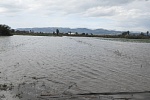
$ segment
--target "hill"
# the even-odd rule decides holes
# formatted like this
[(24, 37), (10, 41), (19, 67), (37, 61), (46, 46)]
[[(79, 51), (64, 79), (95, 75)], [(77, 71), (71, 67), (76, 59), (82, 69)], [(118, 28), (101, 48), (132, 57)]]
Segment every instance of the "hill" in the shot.
[(101, 29), (95, 29), (81, 28), (69, 28), (55, 27), (44, 27), (42, 28), (18, 28), (15, 30), (26, 31), (31, 31), (29, 30), (36, 32), (51, 33), (56, 31), (56, 29), (60, 29), (58, 30), (62, 33), (66, 33), (70, 32), (75, 33), (75, 32), (82, 33), (87, 33), (91, 34), (89, 33), (96, 34), (119, 34), (122, 32), (120, 31), (111, 30)]

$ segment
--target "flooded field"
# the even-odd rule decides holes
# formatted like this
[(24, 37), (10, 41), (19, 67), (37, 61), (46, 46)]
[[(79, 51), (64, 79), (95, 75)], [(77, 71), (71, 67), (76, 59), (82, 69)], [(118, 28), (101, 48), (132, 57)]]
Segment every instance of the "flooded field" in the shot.
[[(0, 37), (0, 100), (116, 100), (112, 98), (116, 98), (118, 100), (127, 100), (129, 99), (120, 99), (123, 98), (133, 98), (129, 100), (132, 100), (150, 100), (150, 94), (145, 91), (150, 91), (150, 43), (125, 42), (109, 40), (105, 40), (100, 38), (76, 37), (53, 37), (31, 36), (13, 36), (11, 37)], [(129, 93), (129, 94), (110, 96), (100, 96), (90, 95), (86, 96), (77, 94), (96, 93), (119, 93), (124, 92)], [(129, 95), (131, 92), (146, 92), (140, 95)]]

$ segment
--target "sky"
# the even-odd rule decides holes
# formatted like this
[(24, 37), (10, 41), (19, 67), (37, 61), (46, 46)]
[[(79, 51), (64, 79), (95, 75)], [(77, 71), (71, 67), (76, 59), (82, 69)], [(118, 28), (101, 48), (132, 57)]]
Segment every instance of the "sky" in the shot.
[(150, 31), (150, 0), (0, 0), (0, 24), (4, 24), (8, 25), (12, 28), (22, 28), (43, 27), (60, 27), (79, 28), (83, 28), (96, 29), (100, 28), (112, 30), (118, 30), (123, 31), (127, 30), (132, 31)]

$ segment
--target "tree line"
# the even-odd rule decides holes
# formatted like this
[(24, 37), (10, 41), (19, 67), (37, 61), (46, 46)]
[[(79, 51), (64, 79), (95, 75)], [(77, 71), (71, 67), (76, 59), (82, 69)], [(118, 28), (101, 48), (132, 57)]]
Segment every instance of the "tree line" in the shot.
[(148, 31), (145, 33), (141, 32), (140, 34), (133, 34), (129, 32), (131, 31), (122, 32), (121, 34), (117, 35), (97, 35), (90, 33), (91, 34), (85, 33), (80, 33), (80, 34), (77, 32), (73, 33), (70, 31), (67, 33), (62, 33), (58, 30), (60, 29), (56, 29), (56, 31), (54, 31), (54, 32), (50, 34), (51, 33), (46, 33), (40, 32), (40, 33), (32, 31), (34, 30), (27, 31), (23, 31), (11, 29), (11, 27), (8, 27), (10, 26), (4, 24), (0, 24), (0, 36), (10, 36), (14, 34), (15, 35), (28, 35), (43, 36), (77, 36), (92, 37), (97, 37), (112, 38), (122, 38), (137, 39), (150, 39), (149, 31)]

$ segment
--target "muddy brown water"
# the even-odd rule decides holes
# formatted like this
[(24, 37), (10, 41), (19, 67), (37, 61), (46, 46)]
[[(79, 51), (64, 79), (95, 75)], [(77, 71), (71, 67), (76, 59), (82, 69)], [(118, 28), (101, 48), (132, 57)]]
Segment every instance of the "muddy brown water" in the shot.
[[(123, 42), (119, 41), (114, 41), (104, 40), (100, 38), (80, 37), (60, 37), (26, 36), (12, 36), (10, 37), (0, 37), (0, 86), (6, 84), (7, 89), (0, 88), (0, 100), (44, 100), (84, 100), (112, 100), (112, 98), (119, 97), (116, 95), (112, 97), (110, 96), (76, 96), (76, 94), (92, 93), (119, 92), (133, 92), (150, 91), (150, 43)], [(131, 98), (134, 100), (150, 100), (150, 94), (148, 93), (139, 95), (125, 95), (126, 98)], [(120, 99), (124, 96), (119, 95)], [(12, 86), (12, 90), (8, 88)]]

